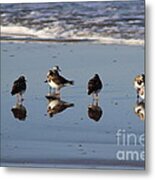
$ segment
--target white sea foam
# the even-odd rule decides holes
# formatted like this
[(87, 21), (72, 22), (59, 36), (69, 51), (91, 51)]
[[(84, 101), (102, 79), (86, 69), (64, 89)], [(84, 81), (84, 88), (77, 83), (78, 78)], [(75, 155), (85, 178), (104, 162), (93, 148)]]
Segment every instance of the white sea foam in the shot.
[(33, 37), (36, 37), (35, 32), (33, 29), (30, 29), (26, 27), (18, 26), (1, 26), (1, 36), (4, 36), (15, 37), (13, 36), (18, 37), (29, 37), (27, 36), (31, 37), (29, 36)]
[(144, 43), (144, 40), (138, 39), (117, 39), (109, 37), (110, 38), (106, 37), (108, 38), (102, 38), (98, 40), (100, 43), (107, 44), (117, 44), (132, 45), (142, 45), (143, 47)]
[(80, 41), (87, 40), (98, 43), (105, 44), (116, 44), (135, 45), (144, 45), (144, 40), (138, 39), (125, 39), (109, 37), (103, 37), (103, 36), (96, 33), (90, 33), (88, 28), (82, 31), (73, 30), (67, 31), (66, 31), (57, 23), (51, 28), (47, 28), (47, 27), (41, 30), (36, 30), (21, 26), (10, 26), (4, 27), (6, 26), (1, 26), (1, 36), (6, 38), (6, 37), (11, 39), (12, 38), (16, 38), (20, 39), (20, 37), (23, 41), (24, 37), (26, 41), (26, 39), (49, 40), (59, 40), (63, 41), (72, 40), (78, 40)]

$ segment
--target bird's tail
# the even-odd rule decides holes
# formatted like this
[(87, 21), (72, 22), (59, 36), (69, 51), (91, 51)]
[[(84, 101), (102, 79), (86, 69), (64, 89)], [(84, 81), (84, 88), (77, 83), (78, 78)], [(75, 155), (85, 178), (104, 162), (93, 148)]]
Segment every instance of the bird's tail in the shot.
[(68, 84), (73, 85), (74, 85), (74, 81), (68, 81)]
[(68, 102), (65, 103), (66, 107), (73, 107), (75, 105), (72, 103), (66, 103)]

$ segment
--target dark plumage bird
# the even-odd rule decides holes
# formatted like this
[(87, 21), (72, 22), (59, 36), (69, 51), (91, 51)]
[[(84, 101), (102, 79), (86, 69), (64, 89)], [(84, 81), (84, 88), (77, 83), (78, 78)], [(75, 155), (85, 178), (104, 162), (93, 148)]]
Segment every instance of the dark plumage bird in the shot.
[(49, 86), (59, 92), (61, 88), (66, 86), (69, 85), (73, 85), (74, 83), (74, 81), (68, 80), (59, 74), (60, 68), (58, 66), (54, 66), (47, 74), (47, 80), (45, 82), (49, 84)]
[(26, 91), (26, 80), (24, 76), (20, 76), (17, 80), (14, 81), (11, 92), (12, 95), (18, 95), (16, 96), (20, 95), (22, 98), (22, 94)]
[(101, 91), (102, 87), (103, 86), (98, 74), (95, 74), (93, 78), (89, 80), (88, 85), (88, 95), (91, 95), (92, 94), (94, 98), (94, 94), (95, 95), (97, 99), (98, 96), (98, 93)]

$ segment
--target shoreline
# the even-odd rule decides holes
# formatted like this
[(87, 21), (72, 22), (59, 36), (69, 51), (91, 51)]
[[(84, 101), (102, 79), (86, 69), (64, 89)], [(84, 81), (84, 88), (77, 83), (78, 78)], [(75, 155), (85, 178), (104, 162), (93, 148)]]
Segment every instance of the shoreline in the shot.
[(84, 40), (74, 39), (65, 39), (67, 40), (63, 39), (30, 39), (20, 38), (16, 38), (10, 39), (12, 38), (6, 39), (8, 38), (4, 39), (1, 39), (1, 43), (2, 41), (7, 42), (17, 42), (15, 41), (20, 42), (26, 42), (24, 43), (31, 42), (58, 42), (62, 43), (65, 42), (63, 43), (67, 42), (69, 43), (76, 42), (93, 42), (93, 40), (83, 39)]
[(88, 38), (80, 39), (75, 38), (71, 39), (59, 39), (41, 38), (31, 38), (25, 37), (27, 38), (21, 38), (19, 37), (13, 38), (5, 36), (3, 38), (1, 35), (0, 41), (3, 42), (14, 42), (21, 43), (19, 42), (30, 43), (32, 42), (37, 43), (51, 43), (49, 42), (58, 43), (86, 43), (98, 44), (105, 45), (118, 45), (135, 46), (139, 46), (144, 47), (145, 45), (144, 40), (128, 39), (117, 39), (110, 37), (104, 37), (100, 39), (86, 39)]
[(94, 45), (109, 46), (115, 46), (122, 47), (120, 46), (132, 47), (136, 47), (145, 48), (145, 44), (139, 45), (141, 44), (125, 44), (109, 43), (101, 43), (89, 40), (75, 40), (77, 39), (73, 40), (20, 40), (22, 39), (18, 40), (19, 39), (15, 40), (11, 40), (9, 39), (7, 40), (0, 40), (2, 44), (3, 43), (11, 43), (22, 44), (20, 43), (25, 44), (29, 43), (32, 44), (30, 43), (34, 44), (32, 43), (37, 44), (52, 44), (50, 45), (55, 44), (67, 44), (65, 45), (69, 44), (67, 45), (74, 44), (85, 44)]

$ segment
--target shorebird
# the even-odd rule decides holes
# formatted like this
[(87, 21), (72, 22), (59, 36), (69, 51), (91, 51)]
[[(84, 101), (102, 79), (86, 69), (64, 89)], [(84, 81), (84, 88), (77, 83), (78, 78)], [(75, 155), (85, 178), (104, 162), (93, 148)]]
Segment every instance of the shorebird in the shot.
[(139, 99), (139, 97), (144, 100), (145, 98), (145, 75), (143, 74), (139, 75), (137, 75), (134, 80), (134, 88), (136, 89), (137, 93), (137, 99)]
[(67, 86), (68, 85), (73, 85), (74, 83), (74, 81), (65, 79), (65, 78), (58, 73), (61, 71), (59, 67), (60, 66), (54, 66), (52, 69), (51, 68), (47, 74), (47, 80), (44, 81), (49, 84), (50, 88), (50, 94), (51, 92), (51, 88), (55, 89), (55, 93), (58, 94), (60, 93), (60, 89), (63, 87)]
[(26, 91), (26, 80), (24, 76), (23, 75), (21, 76), (16, 80), (14, 82), (12, 87), (12, 91), (11, 92), (12, 96), (15, 95), (17, 95), (17, 102), (19, 102), (19, 97), (21, 97), (21, 101), (25, 100), (22, 98), (23, 93)]
[(101, 91), (102, 87), (103, 86), (98, 74), (95, 74), (93, 78), (89, 80), (88, 85), (88, 95), (91, 95), (92, 93), (93, 99), (98, 99), (98, 93)]

